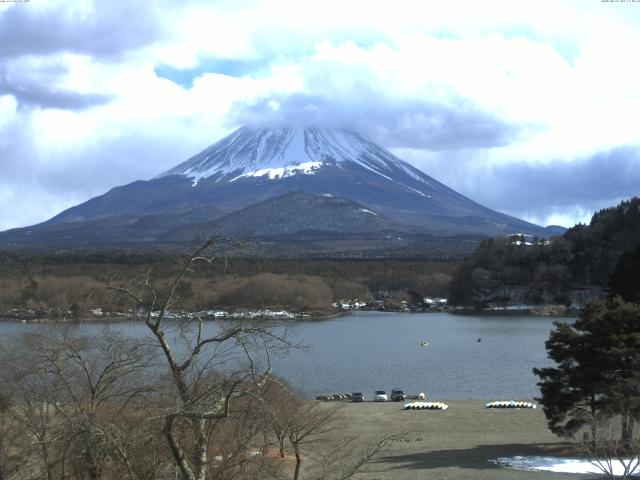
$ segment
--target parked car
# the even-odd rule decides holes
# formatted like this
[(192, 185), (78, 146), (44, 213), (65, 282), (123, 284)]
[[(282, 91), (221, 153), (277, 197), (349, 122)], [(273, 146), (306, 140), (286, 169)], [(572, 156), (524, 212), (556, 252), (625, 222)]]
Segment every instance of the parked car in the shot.
[(383, 402), (388, 401), (388, 397), (386, 391), (382, 390), (378, 390), (374, 392), (374, 401), (381, 402)]
[(365, 397), (362, 393), (358, 392), (355, 392), (351, 394), (351, 402), (363, 402), (365, 401)]
[(399, 389), (393, 389), (391, 392), (391, 401), (403, 401), (406, 399), (406, 395), (404, 394), (403, 390)]

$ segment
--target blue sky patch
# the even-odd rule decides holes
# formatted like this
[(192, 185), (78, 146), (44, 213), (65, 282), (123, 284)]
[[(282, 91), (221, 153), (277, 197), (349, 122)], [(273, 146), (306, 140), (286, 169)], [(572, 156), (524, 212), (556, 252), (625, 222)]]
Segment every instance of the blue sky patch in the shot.
[(268, 65), (268, 61), (261, 59), (250, 59), (246, 60), (210, 58), (201, 61), (197, 67), (185, 69), (176, 68), (168, 65), (161, 64), (157, 65), (154, 69), (155, 74), (159, 77), (167, 79), (185, 88), (192, 88), (194, 79), (208, 73), (215, 73), (235, 77), (241, 77), (256, 73), (263, 69)]

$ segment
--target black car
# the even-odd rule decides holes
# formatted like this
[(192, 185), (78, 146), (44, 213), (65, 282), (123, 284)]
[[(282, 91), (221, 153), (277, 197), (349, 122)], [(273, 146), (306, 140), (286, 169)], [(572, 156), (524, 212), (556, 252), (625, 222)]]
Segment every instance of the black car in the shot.
[(351, 402), (364, 402), (365, 398), (363, 394), (359, 392), (355, 392), (351, 394)]
[(400, 389), (393, 389), (391, 392), (391, 401), (404, 401), (406, 397), (405, 393)]

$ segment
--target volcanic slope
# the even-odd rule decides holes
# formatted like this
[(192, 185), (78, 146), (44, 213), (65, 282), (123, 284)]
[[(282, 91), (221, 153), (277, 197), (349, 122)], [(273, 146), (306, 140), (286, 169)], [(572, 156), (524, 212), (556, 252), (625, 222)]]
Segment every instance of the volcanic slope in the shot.
[[(148, 181), (138, 181), (119, 187), (63, 212), (42, 224), (0, 233), (0, 245), (81, 245), (134, 243), (182, 242), (189, 227), (216, 226), (253, 237), (261, 237), (269, 230), (255, 222), (256, 216), (244, 214), (235, 219), (229, 215), (261, 202), (285, 196), (288, 212), (298, 210), (305, 214), (282, 216), (275, 221), (278, 225), (272, 233), (282, 236), (313, 232), (324, 235), (340, 234), (340, 225), (355, 227), (345, 233), (360, 233), (363, 237), (390, 229), (429, 236), (475, 235), (480, 236), (520, 233), (548, 236), (550, 231), (538, 226), (484, 207), (449, 188), (355, 132), (314, 128), (261, 128), (244, 126), (186, 161)], [(333, 226), (326, 213), (334, 206), (340, 210), (340, 220)], [(329, 208), (330, 202), (310, 201), (310, 195), (339, 202)], [(373, 212), (364, 225), (362, 214), (364, 209)], [(307, 195), (288, 195), (298, 191)]]

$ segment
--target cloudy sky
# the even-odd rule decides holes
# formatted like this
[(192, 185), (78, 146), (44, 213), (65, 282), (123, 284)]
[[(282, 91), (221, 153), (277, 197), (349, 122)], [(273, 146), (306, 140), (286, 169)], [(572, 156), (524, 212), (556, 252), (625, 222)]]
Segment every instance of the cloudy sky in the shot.
[(570, 224), (588, 220), (593, 211), (640, 193), (640, 2), (519, 0), (479, 1), (240, 0), (197, 1), (105, 0), (3, 0), (0, 4), (0, 230), (38, 223), (67, 208), (124, 183), (156, 176), (249, 121), (350, 128), (363, 133), (432, 176), (482, 204), (540, 224)]

